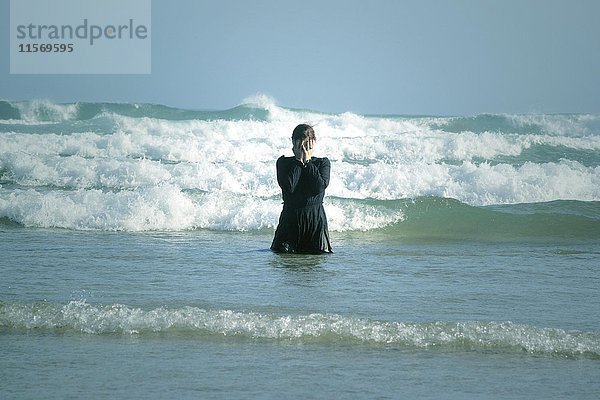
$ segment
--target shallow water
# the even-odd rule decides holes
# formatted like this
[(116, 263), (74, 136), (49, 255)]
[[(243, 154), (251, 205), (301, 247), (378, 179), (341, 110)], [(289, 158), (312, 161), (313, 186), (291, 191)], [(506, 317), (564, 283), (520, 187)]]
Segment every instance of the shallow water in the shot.
[(481, 396), (496, 398), (595, 398), (600, 388), (600, 301), (597, 294), (600, 252), (596, 243), (509, 243), (434, 241), (390, 242), (359, 233), (334, 233), (335, 254), (322, 256), (277, 255), (268, 251), (269, 233), (186, 232), (120, 233), (13, 228), (1, 230), (2, 272), (0, 315), (0, 344), (4, 352), (0, 390), (6, 398), (124, 397), (281, 398), (395, 398), (399, 397), (458, 398)]

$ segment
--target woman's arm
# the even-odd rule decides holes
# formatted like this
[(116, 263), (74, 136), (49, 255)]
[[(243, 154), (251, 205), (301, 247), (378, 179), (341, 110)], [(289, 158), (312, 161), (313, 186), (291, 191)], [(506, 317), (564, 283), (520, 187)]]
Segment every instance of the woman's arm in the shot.
[(283, 155), (276, 161), (277, 176), (277, 180), (279, 185), (284, 192), (294, 193), (296, 189), (302, 173), (303, 168), (300, 162), (295, 160), (286, 159)]
[(326, 157), (321, 159), (318, 167), (312, 162), (306, 163), (306, 172), (308, 175), (308, 180), (310, 184), (311, 191), (315, 194), (323, 192), (328, 186), (330, 178), (330, 161)]

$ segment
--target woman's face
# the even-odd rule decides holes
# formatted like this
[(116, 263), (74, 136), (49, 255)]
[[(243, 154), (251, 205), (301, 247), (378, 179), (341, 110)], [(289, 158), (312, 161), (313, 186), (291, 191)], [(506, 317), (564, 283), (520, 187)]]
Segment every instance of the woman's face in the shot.
[(293, 144), (293, 149), (297, 149), (301, 150), (303, 146), (303, 145), (309, 149), (313, 149), (314, 148), (315, 140), (314, 138), (307, 137), (303, 139), (299, 139), (293, 140), (292, 138)]

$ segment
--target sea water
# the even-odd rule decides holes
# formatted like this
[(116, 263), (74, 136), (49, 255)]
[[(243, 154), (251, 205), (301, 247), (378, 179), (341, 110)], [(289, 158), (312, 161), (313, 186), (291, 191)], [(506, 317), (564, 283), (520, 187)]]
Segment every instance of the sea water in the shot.
[[(60, 104), (39, 100), (0, 103), (0, 398), (451, 398), (598, 398), (600, 383), (600, 115), (373, 116), (288, 109), (257, 97), (229, 111), (192, 111), (147, 104), (84, 103)], [(276, 255), (268, 251), (281, 208), (281, 195), (275, 179), (275, 159), (291, 153), (290, 133), (299, 122), (313, 124), (317, 135), (316, 156), (330, 157), (333, 175), (325, 199), (334, 255)]]

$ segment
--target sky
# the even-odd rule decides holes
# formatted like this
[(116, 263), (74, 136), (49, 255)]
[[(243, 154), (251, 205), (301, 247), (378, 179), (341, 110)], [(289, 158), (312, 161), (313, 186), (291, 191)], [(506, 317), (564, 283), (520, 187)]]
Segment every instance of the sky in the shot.
[(471, 115), (486, 113), (600, 113), (600, 0), (413, 0), (206, 0), (153, 0), (151, 34), (152, 58), (150, 75), (27, 75), (9, 74), (9, 0), (0, 0), (2, 24), (0, 45), (0, 98), (6, 100), (46, 99), (57, 102), (96, 101), (153, 103), (189, 109), (229, 109), (257, 94), (266, 94), (282, 106), (338, 113), (425, 115)]

